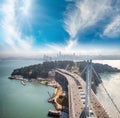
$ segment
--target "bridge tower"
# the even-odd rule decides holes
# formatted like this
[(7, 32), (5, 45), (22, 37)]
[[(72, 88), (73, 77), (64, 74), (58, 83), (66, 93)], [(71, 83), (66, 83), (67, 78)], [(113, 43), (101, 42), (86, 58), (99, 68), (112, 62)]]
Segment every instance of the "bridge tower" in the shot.
[(91, 103), (90, 105), (91, 101), (91, 87), (92, 73), (92, 60), (87, 60), (87, 63), (86, 68), (87, 66), (86, 71), (86, 91), (85, 104), (85, 112), (86, 116), (90, 117), (90, 107)]

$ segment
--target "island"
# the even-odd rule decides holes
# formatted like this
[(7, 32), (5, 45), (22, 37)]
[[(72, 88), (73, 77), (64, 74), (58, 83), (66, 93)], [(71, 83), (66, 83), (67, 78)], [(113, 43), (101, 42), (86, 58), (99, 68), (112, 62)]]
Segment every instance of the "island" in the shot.
[[(13, 79), (17, 79), (22, 81), (22, 82), (24, 86), (27, 81), (33, 82), (31, 81), (36, 81), (40, 83), (45, 85), (49, 85), (55, 87), (55, 91), (52, 97), (51, 95), (50, 98), (48, 101), (53, 103), (55, 107), (58, 112), (49, 110), (49, 115), (53, 114), (52, 113), (56, 115), (60, 115), (60, 111), (68, 112), (68, 99), (67, 92), (64, 88), (64, 86), (62, 86), (61, 82), (56, 81), (55, 76), (52, 70), (56, 69), (57, 68), (64, 69), (70, 72), (74, 72), (78, 74), (82, 74), (81, 73), (83, 74), (81, 75), (85, 82), (86, 80), (86, 72), (83, 73), (84, 70), (86, 66), (86, 61), (75, 62), (71, 61), (52, 61), (48, 62), (42, 62), (44, 63), (29, 66), (16, 69), (14, 69), (10, 77), (8, 78)], [(97, 73), (112, 72), (120, 72), (120, 69), (115, 68), (110, 66), (106, 64), (93, 63), (92, 65)], [(98, 73), (99, 78), (99, 80), (93, 72), (92, 79), (92, 88), (95, 93), (96, 93), (96, 87), (103, 81), (100, 78), (99, 74)]]

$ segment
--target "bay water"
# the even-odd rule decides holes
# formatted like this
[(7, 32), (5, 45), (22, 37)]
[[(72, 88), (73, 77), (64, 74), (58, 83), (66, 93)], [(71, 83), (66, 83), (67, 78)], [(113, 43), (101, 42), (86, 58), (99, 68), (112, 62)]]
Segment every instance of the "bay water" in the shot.
[(48, 92), (52, 95), (54, 90), (52, 87), (42, 85), (38, 83), (35, 83), (27, 82), (26, 86), (23, 86), (19, 80), (12, 80), (8, 79), (13, 70), (13, 69), (22, 67), (39, 63), (41, 63), (41, 61), (25, 60), (1, 60), (0, 63), (0, 118), (48, 118), (47, 114), (49, 109), (55, 109), (53, 105), (49, 103), (48, 102), (49, 97)]

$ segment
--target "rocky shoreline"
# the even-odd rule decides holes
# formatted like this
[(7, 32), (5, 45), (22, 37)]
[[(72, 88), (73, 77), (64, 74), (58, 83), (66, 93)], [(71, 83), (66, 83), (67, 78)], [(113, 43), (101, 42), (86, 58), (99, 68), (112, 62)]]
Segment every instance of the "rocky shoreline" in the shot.
[[(29, 79), (24, 78), (20, 75), (15, 75), (7, 78), (11, 79), (20, 80), (22, 84), (22, 82), (28, 83), (26, 82), (37, 82), (44, 85), (50, 86), (54, 88), (55, 88), (53, 95), (54, 96), (51, 96), (48, 100), (48, 102), (53, 104), (56, 110), (57, 111), (53, 110), (49, 110), (48, 113), (49, 116), (61, 116), (61, 112), (63, 109), (62, 105), (57, 102), (57, 101), (61, 95), (62, 97), (64, 93), (61, 86), (56, 82), (54, 81), (55, 82), (51, 81), (50, 81), (46, 84), (42, 84), (44, 83), (40, 82), (46, 80), (42, 78), (27, 80)], [(68, 113), (69, 112), (64, 110), (64, 112)]]

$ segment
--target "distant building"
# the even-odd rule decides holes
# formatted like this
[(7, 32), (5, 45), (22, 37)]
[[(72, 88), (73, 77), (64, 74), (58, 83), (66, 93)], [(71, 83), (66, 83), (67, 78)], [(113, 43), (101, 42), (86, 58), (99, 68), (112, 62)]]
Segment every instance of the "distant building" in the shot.
[(55, 72), (56, 71), (52, 70), (48, 72), (48, 76), (49, 78), (54, 79), (55, 77)]

